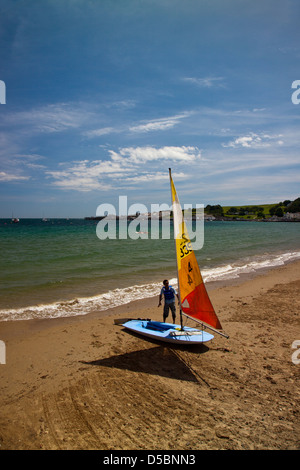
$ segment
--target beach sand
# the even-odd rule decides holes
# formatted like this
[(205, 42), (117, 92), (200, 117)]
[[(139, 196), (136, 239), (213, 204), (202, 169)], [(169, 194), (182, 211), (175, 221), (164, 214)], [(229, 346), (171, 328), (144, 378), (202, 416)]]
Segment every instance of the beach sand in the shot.
[(259, 275), (251, 279), (242, 279), (232, 285), (210, 285), (210, 296), (226, 333), (230, 336), (228, 340), (218, 335), (206, 345), (180, 348), (149, 341), (126, 332), (123, 327), (114, 324), (114, 319), (140, 317), (161, 320), (162, 308), (157, 308), (158, 297), (135, 302), (107, 311), (69, 318), (7, 322), (0, 323), (0, 338), (6, 344), (6, 364), (0, 364), (0, 449), (86, 449), (119, 450), (284, 449), (300, 449), (299, 400), (300, 365), (292, 361), (292, 353), (297, 360), (297, 351), (292, 348), (293, 341), (300, 340), (300, 262), (294, 262)]

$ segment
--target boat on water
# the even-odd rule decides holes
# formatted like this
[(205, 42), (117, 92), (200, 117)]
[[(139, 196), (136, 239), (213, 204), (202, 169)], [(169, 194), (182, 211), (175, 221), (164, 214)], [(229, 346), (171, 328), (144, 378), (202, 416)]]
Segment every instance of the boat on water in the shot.
[[(178, 287), (178, 294), (180, 306), (180, 325), (154, 321), (147, 319), (130, 319), (121, 324), (127, 329), (135, 333), (161, 341), (180, 344), (200, 344), (209, 341), (214, 338), (214, 335), (206, 330), (207, 329), (228, 338), (228, 335), (223, 332), (221, 324), (208, 295), (200, 270), (188, 233), (182, 210), (172, 177), (171, 170), (169, 168), (169, 176), (170, 180), (174, 230), (175, 248), (177, 265)], [(191, 319), (201, 325), (201, 329), (183, 326), (183, 316)]]

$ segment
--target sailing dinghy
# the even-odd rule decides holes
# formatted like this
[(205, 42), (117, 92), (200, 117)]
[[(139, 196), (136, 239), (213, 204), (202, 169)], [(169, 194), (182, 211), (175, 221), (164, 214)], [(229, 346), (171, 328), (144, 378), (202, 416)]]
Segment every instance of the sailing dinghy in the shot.
[[(177, 265), (178, 281), (178, 293), (180, 305), (180, 325), (162, 322), (140, 319), (128, 321), (122, 324), (127, 329), (131, 331), (151, 338), (157, 340), (180, 344), (197, 344), (207, 342), (214, 338), (214, 335), (204, 330), (208, 328), (210, 330), (228, 338), (226, 334), (220, 331), (222, 327), (213, 307), (206, 290), (199, 267), (187, 230), (186, 224), (183, 217), (182, 210), (171, 174), (171, 169), (169, 169), (173, 215), (174, 233)], [(182, 315), (192, 319), (201, 325), (202, 329), (191, 328), (183, 325)]]

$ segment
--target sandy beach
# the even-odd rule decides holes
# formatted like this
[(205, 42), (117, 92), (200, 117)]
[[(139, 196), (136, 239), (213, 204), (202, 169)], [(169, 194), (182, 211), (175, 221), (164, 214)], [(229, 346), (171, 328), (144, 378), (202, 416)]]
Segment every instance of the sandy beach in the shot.
[(151, 342), (126, 332), (123, 327), (114, 324), (114, 319), (143, 317), (161, 320), (162, 310), (157, 308), (157, 297), (131, 303), (108, 311), (61, 319), (0, 322), (0, 338), (6, 345), (6, 364), (0, 364), (0, 449), (9, 449), (183, 450), (231, 449), (236, 450), (267, 449), (300, 449), (299, 400), (300, 365), (292, 361), (293, 342), (300, 339), (300, 262), (294, 262), (248, 279), (242, 279), (230, 285), (211, 285), (209, 289), (210, 296), (226, 333), (230, 336), (228, 340), (218, 335), (206, 345), (181, 348)]

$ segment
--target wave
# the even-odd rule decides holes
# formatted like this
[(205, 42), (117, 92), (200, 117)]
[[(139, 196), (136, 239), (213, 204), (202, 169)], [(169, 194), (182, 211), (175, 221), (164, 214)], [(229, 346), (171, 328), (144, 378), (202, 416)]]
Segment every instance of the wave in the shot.
[(280, 266), (295, 260), (300, 259), (300, 252), (290, 252), (274, 255), (267, 254), (253, 257), (252, 258), (248, 257), (239, 262), (222, 266), (212, 269), (203, 270), (202, 275), (205, 282), (209, 282), (216, 281), (239, 278), (243, 274), (247, 274), (254, 273), (262, 269), (269, 269)]
[[(96, 296), (85, 298), (77, 298), (70, 301), (59, 302), (43, 305), (38, 305), (13, 309), (4, 309), (0, 310), (0, 321), (8, 321), (51, 318), (66, 317), (81, 315), (86, 315), (94, 311), (103, 311), (129, 303), (133, 301), (158, 296), (161, 288), (161, 282), (147, 283), (149, 284), (134, 285), (124, 288), (120, 288), (114, 289)], [(210, 268), (204, 268), (202, 271), (202, 277), (206, 283), (234, 279), (238, 278), (244, 274), (254, 273), (262, 269), (269, 269), (300, 259), (300, 252), (290, 252), (274, 255), (266, 254), (250, 258), (249, 257), (234, 263)], [(174, 278), (169, 281), (176, 289), (177, 286), (177, 279)]]

